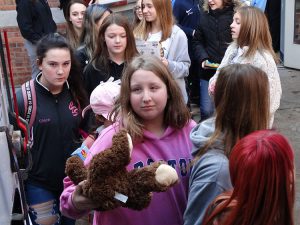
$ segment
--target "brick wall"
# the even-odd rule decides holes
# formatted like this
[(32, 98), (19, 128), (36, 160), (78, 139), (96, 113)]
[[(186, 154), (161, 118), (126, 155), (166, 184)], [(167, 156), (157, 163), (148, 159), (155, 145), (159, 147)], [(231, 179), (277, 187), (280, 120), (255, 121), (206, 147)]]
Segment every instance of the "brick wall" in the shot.
[[(19, 86), (20, 85), (31, 78), (31, 68), (29, 59), (27, 55), (26, 48), (25, 50), (23, 39), (18, 28), (19, 27), (8, 27), (6, 28), (0, 29), (2, 37), (3, 43), (3, 48), (6, 56), (6, 51), (4, 40), (4, 35), (3, 30), (5, 29), (7, 32), (8, 41), (9, 45), (11, 62), (15, 85)], [(63, 24), (59, 24), (58, 27), (58, 31), (64, 33), (65, 33), (65, 25)], [(7, 71), (9, 74), (8, 62), (6, 57)]]
[[(12, 66), (14, 77), (14, 83), (17, 85), (21, 84), (27, 80), (30, 79), (31, 70), (29, 60), (26, 51), (24, 47), (23, 40), (20, 35), (19, 29), (16, 27), (12, 27), (10, 28), (6, 28), (10, 51), (10, 54)], [(9, 74), (8, 61), (6, 56), (7, 71)], [(4, 44), (4, 35), (2, 31), (1, 32), (3, 42)], [(6, 49), (4, 45), (5, 56), (6, 54)]]
[[(6, 51), (4, 40), (4, 36), (3, 31), (6, 30), (7, 32), (8, 39), (10, 51), (11, 61), (14, 77), (14, 82), (16, 86), (20, 85), (31, 78), (31, 68), (28, 56), (26, 50), (24, 46), (23, 39), (17, 26), (11, 27), (1, 27), (0, 30), (2, 38), (3, 44), (3, 48), (6, 56)], [(0, 0), (0, 10), (15, 10), (15, 0)], [(48, 0), (51, 7), (59, 7), (59, 0)], [(58, 24), (58, 31), (65, 33), (65, 24)], [(7, 72), (9, 73), (7, 57), (5, 58), (7, 66)], [(3, 70), (1, 67), (2, 71), (3, 73)], [(2, 67), (2, 63), (1, 66)]]

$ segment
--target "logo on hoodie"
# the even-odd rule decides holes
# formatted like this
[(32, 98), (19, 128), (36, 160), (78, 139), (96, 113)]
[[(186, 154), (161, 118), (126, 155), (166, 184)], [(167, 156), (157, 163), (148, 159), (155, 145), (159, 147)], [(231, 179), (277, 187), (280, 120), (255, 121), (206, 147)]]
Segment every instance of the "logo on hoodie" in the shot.
[[(161, 160), (164, 161), (169, 165), (171, 166), (179, 172), (182, 177), (189, 175), (190, 169), (189, 165), (191, 161), (191, 159), (185, 158), (178, 158), (180, 159), (177, 159)], [(141, 161), (134, 163), (134, 168), (141, 168), (147, 165), (149, 165), (155, 161), (149, 157), (146, 161), (146, 162)]]
[(186, 10), (186, 12), (188, 16), (192, 14), (193, 14), (192, 8), (188, 9), (190, 10)]
[(72, 113), (72, 114), (74, 117), (78, 116), (79, 113), (77, 112), (79, 111), (77, 107), (76, 106), (72, 100), (69, 105), (69, 108)]

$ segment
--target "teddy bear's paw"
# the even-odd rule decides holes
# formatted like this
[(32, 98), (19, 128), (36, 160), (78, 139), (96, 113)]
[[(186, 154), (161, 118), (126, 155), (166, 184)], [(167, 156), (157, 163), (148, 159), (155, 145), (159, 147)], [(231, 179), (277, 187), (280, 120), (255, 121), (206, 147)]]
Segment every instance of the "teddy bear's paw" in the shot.
[(158, 183), (164, 186), (166, 186), (168, 187), (173, 185), (177, 183), (179, 179), (176, 170), (172, 167), (168, 165), (164, 164), (161, 164), (157, 169), (155, 173), (155, 178)]
[(75, 184), (77, 184), (86, 179), (87, 175), (87, 171), (82, 160), (77, 156), (72, 156), (67, 160), (66, 165), (65, 172)]

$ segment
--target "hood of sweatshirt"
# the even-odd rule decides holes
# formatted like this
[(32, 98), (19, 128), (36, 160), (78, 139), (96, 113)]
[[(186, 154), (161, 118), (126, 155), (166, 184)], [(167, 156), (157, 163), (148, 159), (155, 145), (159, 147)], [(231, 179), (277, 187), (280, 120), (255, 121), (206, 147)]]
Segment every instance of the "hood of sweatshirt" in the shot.
[[(215, 130), (215, 117), (212, 117), (202, 122), (192, 129), (191, 133), (190, 134), (190, 138), (191, 140), (193, 145), (192, 150), (192, 155), (195, 156), (198, 152), (207, 142), (213, 134)], [(223, 138), (221, 137), (215, 141), (210, 147), (211, 150), (211, 148), (215, 149), (222, 150), (224, 149)]]

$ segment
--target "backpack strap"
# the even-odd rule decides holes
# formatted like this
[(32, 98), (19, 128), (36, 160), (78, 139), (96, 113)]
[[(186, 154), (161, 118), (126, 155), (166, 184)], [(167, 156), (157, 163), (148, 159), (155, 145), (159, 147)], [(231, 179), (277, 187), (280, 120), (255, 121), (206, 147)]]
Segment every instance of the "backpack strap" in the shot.
[(34, 85), (34, 81), (32, 78), (32, 80), (25, 82), (22, 86), (22, 91), (24, 102), (24, 113), (25, 119), (29, 125), (30, 130), (32, 126), (35, 119), (36, 113), (36, 106), (37, 108), (36, 99), (36, 94)]

